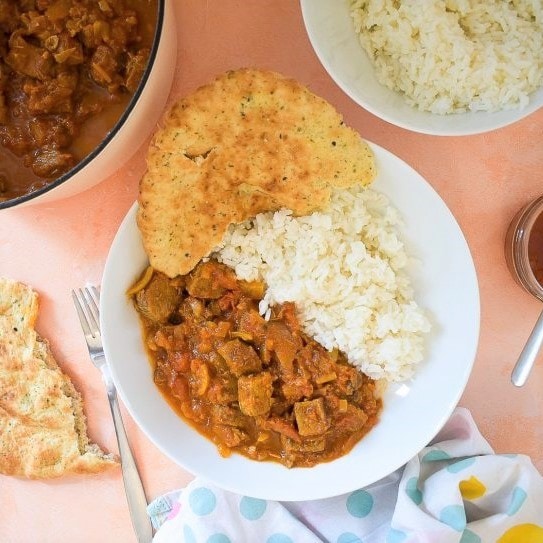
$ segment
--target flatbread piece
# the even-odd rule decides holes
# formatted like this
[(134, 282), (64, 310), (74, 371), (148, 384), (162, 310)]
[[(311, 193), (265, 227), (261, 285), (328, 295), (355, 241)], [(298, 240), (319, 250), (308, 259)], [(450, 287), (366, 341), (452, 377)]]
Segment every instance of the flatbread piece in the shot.
[(270, 71), (242, 69), (226, 73), (177, 102), (166, 115), (154, 136), (147, 155), (147, 170), (140, 185), (138, 224), (151, 265), (171, 277), (187, 273), (220, 242), (229, 224), (242, 222), (260, 212), (288, 208), (299, 216), (326, 207), (333, 187), (348, 187), (358, 183), (368, 185), (375, 176), (373, 153), (357, 133), (345, 125), (340, 114), (328, 103), (297, 82)]
[(86, 421), (83, 411), (82, 399), (70, 380), (59, 368), (51, 352), (48, 342), (37, 334), (34, 327), (38, 312), (38, 295), (29, 286), (0, 277), (0, 473), (31, 478), (50, 478), (69, 473), (91, 473), (101, 471), (118, 464), (113, 456), (104, 454), (97, 445), (90, 444), (86, 432)]

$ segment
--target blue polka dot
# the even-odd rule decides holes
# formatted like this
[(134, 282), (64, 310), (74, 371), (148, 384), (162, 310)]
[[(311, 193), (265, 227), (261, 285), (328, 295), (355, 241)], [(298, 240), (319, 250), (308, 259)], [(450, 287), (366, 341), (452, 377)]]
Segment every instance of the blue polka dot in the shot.
[(451, 473), (457, 473), (461, 471), (475, 463), (476, 459), (475, 457), (469, 457), (471, 458), (466, 458), (450, 465), (445, 469)]
[(423, 462), (427, 462), (440, 461), (447, 460), (451, 458), (449, 454), (444, 451), (438, 450), (431, 450), (422, 457), (421, 461)]
[(513, 490), (512, 499), (506, 514), (509, 516), (512, 516), (517, 513), (523, 504), (527, 497), (526, 492), (521, 488), (517, 486)]
[(338, 543), (362, 543), (362, 541), (359, 537), (352, 533), (348, 532), (344, 532), (338, 537), (337, 542)]
[(185, 524), (183, 528), (184, 540), (185, 543), (197, 543), (196, 537), (195, 537), (194, 533), (190, 527), (190, 526)]
[(387, 534), (386, 543), (401, 543), (407, 538), (407, 534), (402, 531), (394, 529), (391, 528)]
[(270, 536), (266, 541), (266, 543), (293, 543), (293, 541), (290, 537), (285, 534), (281, 533), (275, 533)]
[(463, 532), (461, 539), (459, 543), (481, 543), (481, 538), (477, 535), (471, 531), (467, 529), (466, 528)]
[(207, 488), (201, 487), (192, 491), (189, 496), (189, 503), (192, 510), (196, 515), (202, 516), (210, 514), (215, 509), (216, 503), (216, 498), (213, 492)]
[(405, 489), (406, 493), (416, 505), (420, 505), (422, 503), (423, 499), (421, 491), (418, 488), (418, 477), (412, 477), (407, 481)]
[(440, 514), (439, 520), (459, 532), (461, 532), (465, 529), (466, 525), (466, 520), (465, 511), (463, 507), (459, 505), (451, 505), (443, 508)]
[(359, 490), (352, 493), (348, 498), (346, 504), (347, 509), (350, 514), (355, 517), (360, 518), (366, 517), (371, 511), (373, 506), (373, 497), (367, 492), (363, 490)]
[(264, 500), (243, 496), (241, 500), (239, 506), (241, 515), (248, 520), (256, 520), (262, 517), (265, 511), (268, 503)]
[(212, 535), (207, 539), (207, 543), (231, 543), (231, 541), (225, 534), (219, 533), (217, 533)]

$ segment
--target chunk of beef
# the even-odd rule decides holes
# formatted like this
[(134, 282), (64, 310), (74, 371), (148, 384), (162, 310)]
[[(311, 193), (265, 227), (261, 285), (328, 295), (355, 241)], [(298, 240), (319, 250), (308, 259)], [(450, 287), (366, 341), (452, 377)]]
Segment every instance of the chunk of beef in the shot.
[(261, 281), (244, 281), (239, 281), (239, 286), (242, 292), (246, 295), (255, 300), (260, 301), (264, 296), (266, 288), (264, 283)]
[(356, 406), (349, 404), (346, 411), (342, 413), (338, 413), (335, 418), (334, 429), (341, 432), (355, 432), (360, 430), (364, 427), (368, 420), (368, 415)]
[(1, 126), (0, 131), (2, 144), (12, 151), (16, 156), (22, 156), (31, 149), (31, 141), (27, 138), (22, 126), (20, 125), (10, 125), (6, 126)]
[(340, 394), (349, 396), (353, 394), (355, 390), (359, 388), (362, 383), (362, 377), (360, 373), (356, 368), (342, 364), (337, 366), (336, 370), (337, 374), (337, 378), (334, 384), (335, 387)]
[[(46, 12), (47, 18), (52, 21), (58, 21), (63, 19), (67, 17), (70, 13), (70, 9), (73, 3), (69, 0), (52, 0), (47, 7)], [(76, 10), (73, 14), (75, 19), (77, 19), (77, 13)]]
[(58, 64), (63, 64), (69, 66), (75, 66), (83, 63), (85, 59), (81, 43), (71, 36), (66, 32), (61, 32), (58, 43), (53, 53), (53, 57)]
[(126, 49), (128, 44), (132, 42), (136, 34), (138, 21), (137, 20), (137, 16), (135, 12), (129, 10), (125, 10), (120, 17), (117, 17), (111, 20), (111, 32), (110, 30), (111, 37), (108, 43), (118, 51), (122, 51)]
[(27, 80), (23, 86), (23, 89), (28, 98), (28, 110), (34, 114), (67, 114), (72, 112), (74, 108), (73, 96), (77, 86), (77, 76), (74, 74), (61, 73), (55, 78), (44, 82), (33, 80)]
[(259, 372), (262, 368), (262, 362), (253, 348), (238, 339), (234, 339), (219, 347), (217, 350), (224, 359), (230, 370), (236, 377), (246, 374)]
[(263, 416), (269, 413), (272, 401), (272, 375), (268, 372), (263, 372), (256, 375), (241, 376), (238, 381), (238, 399), (241, 412), (249, 416)]
[(327, 382), (336, 369), (336, 365), (330, 354), (322, 347), (314, 342), (305, 346), (300, 352), (299, 360), (303, 368), (310, 373), (315, 382), (318, 383)]
[(54, 76), (54, 60), (50, 52), (43, 48), (31, 44), (26, 41), (17, 30), (12, 35), (9, 41), (9, 51), (6, 58), (6, 63), (14, 70), (33, 78), (43, 81), (50, 79)]
[(89, 49), (96, 49), (98, 46), (106, 44), (110, 40), (111, 32), (111, 27), (108, 21), (102, 20), (96, 21), (89, 24), (79, 24), (72, 29), (72, 32), (79, 33), (80, 38), (85, 47)]
[(260, 341), (264, 340), (266, 322), (260, 314), (254, 309), (246, 310), (248, 309), (241, 309), (236, 316), (236, 331), (243, 334), (248, 334), (253, 339)]
[(139, 291), (136, 295), (136, 304), (141, 313), (154, 322), (165, 323), (176, 309), (178, 302), (178, 289), (169, 281), (168, 277), (159, 272), (155, 272), (152, 278), (146, 288)]
[(120, 69), (120, 64), (113, 51), (108, 46), (100, 45), (95, 50), (91, 60), (90, 68), (90, 72), (93, 79), (97, 84), (113, 92), (122, 84), (122, 79), (119, 73)]
[(315, 453), (325, 451), (326, 441), (324, 436), (305, 438), (299, 441), (293, 440), (283, 435), (281, 440), (286, 452), (290, 454), (293, 453)]
[(238, 400), (237, 391), (237, 383), (234, 379), (230, 381), (214, 381), (211, 383), (207, 392), (207, 397), (209, 402), (215, 404), (226, 405)]
[(57, 149), (69, 146), (73, 134), (74, 126), (67, 120), (64, 122), (57, 117), (35, 117), (30, 120), (28, 128), (31, 135), (35, 143), (38, 147), (42, 147), (49, 145)]
[(330, 422), (325, 411), (323, 398), (317, 398), (317, 399), (294, 403), (294, 413), (300, 436), (315, 436), (323, 434), (330, 427)]
[(141, 49), (135, 54), (129, 53), (127, 62), (126, 63), (126, 69), (124, 86), (131, 92), (135, 92), (146, 68), (150, 51), (147, 49)]
[(20, 18), (21, 22), (24, 26), (24, 33), (27, 37), (31, 36), (38, 39), (43, 46), (45, 41), (51, 34), (52, 29), (50, 22), (46, 16), (34, 11), (23, 13)]
[(299, 376), (288, 380), (289, 381), (282, 383), (281, 390), (286, 399), (290, 402), (296, 402), (305, 398), (309, 398), (313, 393), (313, 386), (309, 380)]
[(45, 178), (54, 178), (59, 176), (66, 172), (75, 165), (77, 161), (71, 153), (64, 152), (51, 146), (47, 146), (37, 150), (34, 155), (31, 165), (32, 169), (37, 176)]
[(204, 303), (200, 300), (196, 298), (190, 297), (186, 297), (179, 308), (179, 313), (182, 317), (190, 319), (201, 320), (205, 317), (205, 308)]
[(248, 424), (248, 420), (242, 412), (232, 406), (220, 405), (212, 405), (211, 418), (214, 423), (241, 428), (245, 428)]

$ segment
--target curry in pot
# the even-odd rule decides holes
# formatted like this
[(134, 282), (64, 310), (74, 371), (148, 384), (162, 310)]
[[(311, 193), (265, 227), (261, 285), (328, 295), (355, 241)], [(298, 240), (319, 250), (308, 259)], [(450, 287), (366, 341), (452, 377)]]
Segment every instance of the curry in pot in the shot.
[(68, 171), (98, 146), (120, 117), (138, 86), (146, 67), (154, 36), (157, 18), (158, 0), (0, 0), (0, 144), (0, 201), (10, 199), (41, 188)]
[(239, 281), (230, 268), (211, 260), (200, 264), (188, 275), (172, 279), (149, 268), (144, 276), (130, 291), (142, 322), (146, 344), (154, 369), (154, 381), (178, 414), (198, 431), (214, 442), (224, 457), (235, 451), (255, 460), (272, 460), (288, 466), (308, 467), (343, 456), (377, 423), (381, 405), (375, 382), (351, 366), (340, 351), (329, 352), (301, 331), (293, 303), (275, 307), (268, 322), (259, 314), (258, 305), (264, 294), (264, 283)]

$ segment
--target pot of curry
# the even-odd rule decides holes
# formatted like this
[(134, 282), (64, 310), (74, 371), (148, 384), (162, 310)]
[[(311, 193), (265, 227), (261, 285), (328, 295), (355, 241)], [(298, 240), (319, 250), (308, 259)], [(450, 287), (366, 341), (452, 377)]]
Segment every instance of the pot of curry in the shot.
[(0, 0), (0, 209), (59, 199), (84, 191), (111, 175), (130, 158), (154, 128), (167, 99), (173, 78), (176, 55), (176, 31), (172, 4), (165, 0)]
[(377, 422), (382, 405), (376, 382), (355, 369), (340, 351), (329, 352), (302, 331), (292, 302), (274, 307), (269, 321), (259, 315), (258, 304), (266, 291), (263, 283), (238, 280), (230, 268), (213, 260), (201, 263), (188, 275), (171, 278), (150, 268), (129, 291), (140, 317), (155, 384), (178, 415), (215, 444), (223, 457), (235, 452), (254, 460), (278, 462), (288, 467), (310, 467), (346, 455)]

